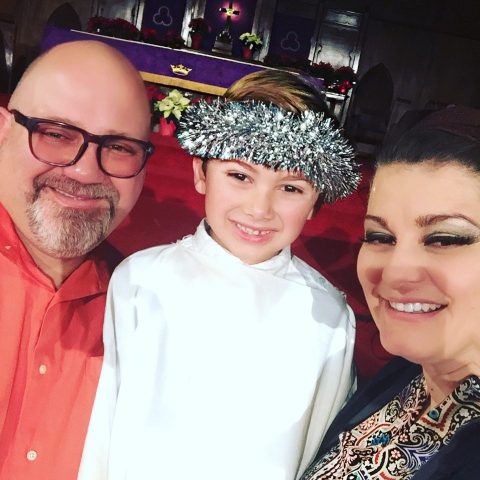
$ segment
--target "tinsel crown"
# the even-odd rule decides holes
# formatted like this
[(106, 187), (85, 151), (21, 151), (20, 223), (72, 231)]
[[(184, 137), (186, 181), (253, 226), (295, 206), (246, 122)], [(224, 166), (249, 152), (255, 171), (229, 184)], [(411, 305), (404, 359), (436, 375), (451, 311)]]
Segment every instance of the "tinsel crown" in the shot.
[(331, 203), (352, 193), (359, 184), (360, 178), (357, 166), (354, 161), (354, 151), (352, 147), (330, 118), (324, 118), (324, 114), (307, 110), (299, 114), (287, 111), (275, 105), (254, 100), (240, 101), (231, 101), (219, 99), (209, 103), (202, 100), (187, 109), (181, 117), (177, 131), (177, 137), (182, 147), (192, 155), (205, 159), (242, 160), (276, 170), (288, 170), (302, 173), (321, 193), (326, 203)]

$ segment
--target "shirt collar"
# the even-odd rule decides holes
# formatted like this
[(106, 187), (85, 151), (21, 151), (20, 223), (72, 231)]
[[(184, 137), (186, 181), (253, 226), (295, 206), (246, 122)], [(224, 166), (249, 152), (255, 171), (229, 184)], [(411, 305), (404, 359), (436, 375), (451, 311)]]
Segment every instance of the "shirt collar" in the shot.
[(197, 228), (192, 240), (193, 245), (196, 250), (201, 253), (224, 263), (229, 263), (239, 265), (244, 265), (251, 268), (267, 272), (280, 277), (284, 277), (290, 268), (292, 256), (290, 246), (285, 247), (276, 255), (270, 259), (260, 263), (252, 265), (246, 264), (232, 254), (216, 242), (208, 233), (206, 227), (208, 225), (205, 218)]
[[(87, 259), (65, 280), (58, 290), (59, 295), (65, 300), (84, 297), (106, 292), (112, 268), (119, 260), (114, 255), (110, 255), (108, 246), (102, 245), (91, 253)], [(15, 264), (18, 269), (31, 278), (37, 283), (54, 292), (55, 288), (50, 278), (41, 270), (37, 266), (18, 235), (13, 222), (5, 208), (0, 203), (0, 255), (4, 256), (7, 260)]]

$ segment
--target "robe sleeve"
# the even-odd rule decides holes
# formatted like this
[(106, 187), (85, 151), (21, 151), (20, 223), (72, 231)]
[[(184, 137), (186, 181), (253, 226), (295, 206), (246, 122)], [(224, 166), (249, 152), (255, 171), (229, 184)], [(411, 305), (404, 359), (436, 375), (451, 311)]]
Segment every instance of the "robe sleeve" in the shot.
[(341, 311), (333, 341), (331, 343), (331, 351), (317, 384), (316, 394), (313, 403), (311, 417), (307, 433), (304, 451), (297, 475), (298, 479), (314, 458), (317, 451), (328, 428), (337, 414), (356, 388), (353, 360), (353, 356), (355, 336), (355, 317), (353, 312), (345, 301)]
[(125, 345), (131, 332), (135, 330), (136, 326), (135, 290), (130, 283), (128, 263), (124, 262), (117, 268), (112, 277), (108, 288), (106, 308), (103, 332), (104, 350), (104, 358), (94, 404), (84, 447), (79, 473), (78, 480), (103, 480), (108, 478), (108, 463), (111, 434), (114, 420), (116, 404), (121, 375), (121, 366), (125, 360), (121, 352), (129, 353)]

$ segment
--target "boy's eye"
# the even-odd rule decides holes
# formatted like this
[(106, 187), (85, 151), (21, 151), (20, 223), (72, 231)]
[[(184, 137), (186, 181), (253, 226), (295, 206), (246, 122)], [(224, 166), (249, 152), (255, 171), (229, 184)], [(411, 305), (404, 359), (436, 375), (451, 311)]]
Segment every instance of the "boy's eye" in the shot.
[(393, 235), (387, 233), (381, 232), (366, 232), (364, 238), (362, 239), (363, 243), (371, 244), (378, 245), (376, 244), (395, 245), (396, 241)]
[(239, 172), (228, 172), (228, 174), (227, 175), (236, 179), (243, 182), (244, 181), (247, 179), (247, 175)]
[(292, 193), (303, 193), (303, 190), (300, 188), (293, 185), (288, 184), (283, 186), (283, 188), (285, 192)]
[(436, 233), (425, 237), (423, 241), (425, 246), (442, 247), (456, 246), (469, 245), (473, 243), (477, 240), (475, 236), (471, 235), (466, 235), (444, 234), (445, 233), (440, 234)]

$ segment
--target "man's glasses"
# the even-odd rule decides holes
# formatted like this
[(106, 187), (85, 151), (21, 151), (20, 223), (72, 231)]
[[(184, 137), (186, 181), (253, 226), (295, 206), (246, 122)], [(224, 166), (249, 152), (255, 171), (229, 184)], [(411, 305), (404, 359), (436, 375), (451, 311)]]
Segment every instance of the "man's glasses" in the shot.
[(89, 143), (97, 144), (96, 155), (99, 167), (107, 175), (119, 178), (130, 178), (139, 174), (145, 166), (148, 158), (154, 151), (154, 146), (149, 142), (116, 135), (95, 135), (75, 126), (53, 120), (30, 117), (24, 115), (16, 110), (11, 110), (16, 122), (25, 127), (29, 133), (29, 144), (31, 152), (36, 159), (49, 165), (64, 167), (70, 166), (78, 162), (87, 149)]

